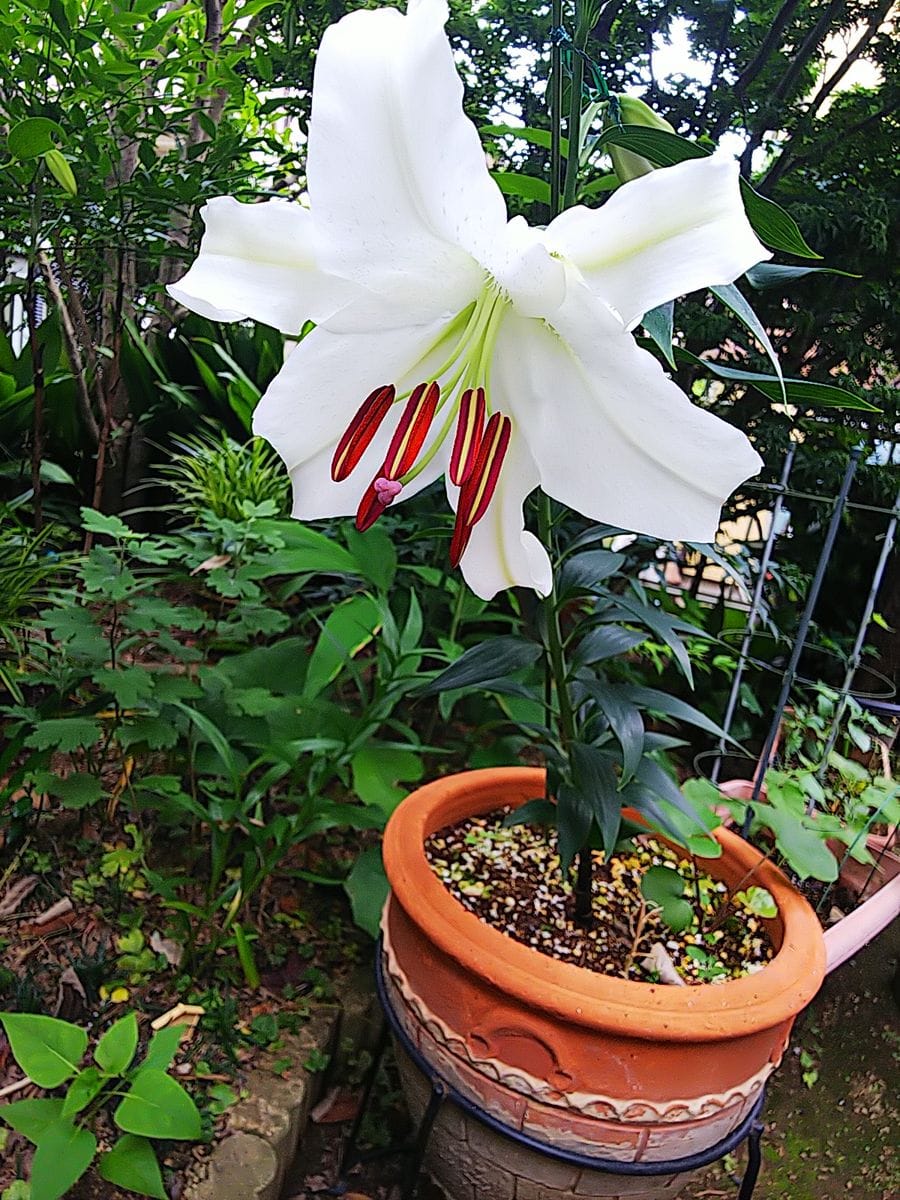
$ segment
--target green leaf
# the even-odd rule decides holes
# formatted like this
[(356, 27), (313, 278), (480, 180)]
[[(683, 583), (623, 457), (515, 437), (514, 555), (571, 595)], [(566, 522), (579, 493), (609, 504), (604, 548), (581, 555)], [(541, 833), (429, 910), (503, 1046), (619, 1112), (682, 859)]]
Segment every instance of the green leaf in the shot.
[(152, 1144), (145, 1138), (129, 1134), (121, 1136), (111, 1150), (100, 1156), (97, 1166), (98, 1174), (111, 1184), (157, 1200), (168, 1200), (161, 1172)]
[(122, 1131), (147, 1137), (183, 1140), (198, 1140), (201, 1132), (200, 1115), (193, 1101), (181, 1085), (163, 1071), (143, 1065), (134, 1078), (130, 1089), (114, 1113), (114, 1121)]
[(421, 689), (423, 696), (458, 688), (482, 686), (504, 678), (514, 672), (534, 664), (541, 655), (541, 647), (535, 643), (515, 636), (503, 636), (489, 639), (469, 649), (435, 678)]
[(745, 272), (745, 276), (750, 284), (757, 290), (764, 290), (783, 286), (810, 275), (819, 274), (828, 274), (857, 279), (862, 277), (853, 273), (833, 268), (823, 267), (807, 267), (765, 263), (760, 263)]
[(25, 740), (26, 745), (40, 750), (57, 749), (64, 753), (69, 753), (79, 748), (93, 746), (101, 736), (100, 726), (96, 721), (86, 718), (73, 717), (44, 719), (40, 723)]
[(59, 149), (54, 147), (44, 152), (44, 160), (50, 172), (69, 197), (76, 197), (78, 189), (76, 180), (68, 161)]
[(12, 1128), (34, 1143), (38, 1142), (46, 1128), (57, 1123), (62, 1115), (63, 1099), (28, 1099), (0, 1106), (0, 1118)]
[(764, 327), (750, 305), (734, 284), (710, 286), (709, 290), (741, 321), (763, 347), (773, 366), (781, 389), (782, 399), (786, 401), (786, 393), (779, 358)]
[(699, 710), (686, 702), (656, 689), (642, 687), (634, 685), (623, 685), (622, 689), (626, 697), (634, 703), (665, 715), (675, 720), (682, 721), (701, 729), (717, 738), (725, 738), (733, 743), (723, 729)]
[(117, 668), (101, 668), (93, 672), (92, 679), (101, 689), (111, 694), (122, 708), (127, 709), (138, 707), (153, 694), (155, 685), (152, 673), (142, 666), (136, 666)]
[(62, 1118), (69, 1118), (75, 1116), (90, 1104), (102, 1089), (106, 1080), (102, 1073), (97, 1068), (89, 1066), (78, 1073), (70, 1085), (63, 1105)]
[(838, 861), (828, 848), (824, 839), (806, 825), (803, 818), (782, 809), (777, 809), (769, 805), (753, 804), (755, 821), (771, 829), (774, 834), (777, 848), (797, 875), (802, 879), (812, 877), (825, 882), (833, 882), (838, 876)]
[(655, 308), (645, 314), (641, 322), (646, 332), (662, 352), (669, 364), (674, 370), (676, 365), (673, 350), (674, 302), (670, 301)]
[(504, 194), (517, 196), (534, 201), (549, 205), (551, 198), (550, 185), (546, 180), (522, 173), (499, 171), (491, 171), (490, 174)]
[(88, 1036), (84, 1030), (68, 1022), (47, 1016), (28, 1014), (0, 1013), (0, 1021), (3, 1025), (16, 1061), (23, 1071), (41, 1088), (55, 1088), (76, 1073), (87, 1046)]
[(662, 865), (650, 867), (642, 877), (640, 886), (643, 897), (660, 910), (661, 920), (675, 933), (682, 932), (690, 926), (694, 916), (692, 906), (682, 898), (684, 893), (684, 881), (678, 871)]
[(606, 751), (585, 743), (573, 742), (570, 749), (574, 777), (573, 784), (579, 791), (600, 831), (604, 851), (607, 856), (611, 855), (620, 836), (622, 803), (617, 791), (618, 783), (611, 757)]
[(145, 1057), (141, 1065), (141, 1070), (152, 1069), (163, 1071), (167, 1070), (174, 1060), (181, 1040), (183, 1029), (177, 1026), (168, 1026), (156, 1032), (150, 1040)]
[(100, 1039), (94, 1052), (94, 1059), (104, 1071), (116, 1075), (123, 1075), (134, 1058), (138, 1042), (138, 1025), (136, 1013), (132, 1012), (127, 1014), (111, 1026)]
[(779, 205), (756, 191), (743, 177), (740, 182), (742, 195), (748, 219), (761, 241), (771, 248), (800, 257), (810, 259), (821, 259), (820, 255), (809, 246), (794, 219)]
[(83, 529), (90, 532), (106, 535), (116, 540), (125, 540), (142, 537), (127, 526), (119, 517), (105, 515), (89, 507), (80, 508)]
[(307, 701), (318, 696), (356, 654), (372, 641), (381, 624), (381, 613), (376, 601), (368, 595), (358, 595), (350, 598), (334, 608), (326, 620), (309, 662), (302, 695)]
[(557, 820), (560, 863), (562, 871), (568, 871), (577, 853), (588, 841), (594, 817), (592, 807), (578, 786), (564, 783), (558, 788), (557, 805)]
[(63, 779), (51, 773), (41, 778), (42, 790), (59, 798), (65, 808), (77, 810), (84, 808), (98, 801), (104, 794), (102, 783), (97, 777), (86, 773), (76, 772)]
[(32, 1200), (59, 1200), (84, 1173), (92, 1162), (97, 1146), (96, 1137), (89, 1130), (75, 1126), (71, 1121), (61, 1119), (43, 1131), (32, 1161), (30, 1178)]
[(384, 871), (380, 846), (373, 846), (361, 853), (344, 884), (344, 889), (350, 899), (353, 916), (357, 925), (375, 939), (378, 935), (381, 913), (389, 891), (389, 885)]
[[(487, 137), (498, 137), (510, 135), (545, 149), (550, 149), (552, 140), (550, 130), (524, 126), (520, 126), (502, 125), (490, 125), (481, 127), (480, 132)], [(568, 139), (564, 137), (559, 140), (562, 157), (568, 157)]]
[(350, 569), (351, 574), (360, 574), (382, 592), (390, 591), (396, 573), (397, 565), (396, 551), (390, 537), (384, 529), (377, 524), (364, 533), (360, 533), (352, 524), (345, 527), (345, 537), (354, 564)]
[(701, 367), (709, 373), (725, 380), (746, 383), (773, 401), (781, 403), (786, 396), (787, 402), (801, 408), (814, 407), (831, 407), (870, 412), (881, 412), (876, 406), (844, 389), (828, 384), (787, 377), (783, 379), (784, 395), (780, 383), (775, 377), (759, 373), (743, 371), (700, 358), (677, 346), (675, 350), (676, 360), (683, 362), (690, 362)]
[(626, 653), (648, 639), (648, 633), (630, 630), (619, 625), (607, 625), (589, 631), (578, 643), (571, 657), (572, 665), (577, 667), (595, 663)]
[(622, 693), (615, 686), (594, 680), (582, 682), (584, 687), (605, 717), (622, 750), (622, 771), (621, 786), (627, 783), (637, 770), (644, 752), (644, 724), (640, 710)]
[(7, 138), (7, 146), (10, 154), (16, 159), (27, 160), (39, 157), (54, 148), (54, 142), (65, 140), (64, 129), (56, 122), (44, 117), (29, 117), (14, 125)]
[(585, 551), (567, 558), (563, 565), (559, 580), (559, 590), (561, 594), (576, 590), (592, 591), (601, 583), (619, 570), (626, 560), (624, 555), (604, 549), (594, 549)]
[(410, 790), (402, 784), (419, 782), (425, 773), (421, 755), (411, 750), (382, 745), (377, 742), (370, 742), (355, 753), (351, 761), (353, 788), (354, 792), (366, 805), (375, 806), (388, 816)]

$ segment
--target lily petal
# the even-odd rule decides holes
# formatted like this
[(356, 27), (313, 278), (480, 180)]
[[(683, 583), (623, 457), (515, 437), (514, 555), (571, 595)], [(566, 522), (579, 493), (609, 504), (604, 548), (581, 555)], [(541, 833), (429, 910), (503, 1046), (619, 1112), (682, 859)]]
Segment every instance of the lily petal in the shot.
[(167, 291), (183, 305), (213, 320), (229, 322), (248, 318), (268, 324), (286, 333), (298, 333), (307, 319), (322, 321), (350, 298), (354, 291), (345, 282), (325, 275), (315, 265), (312, 214), (297, 203), (277, 198), (258, 204), (242, 204), (230, 196), (212, 198), (201, 211), (206, 227), (198, 257), (184, 277)]
[[(547, 552), (538, 540), (524, 528), (523, 504), (526, 498), (539, 484), (538, 470), (528, 446), (520, 432), (514, 428), (495, 492), (485, 515), (474, 527), (460, 563), (461, 572), (472, 591), (482, 599), (489, 600), (501, 590), (515, 586), (531, 588), (544, 597), (552, 589), (552, 568)], [(447, 492), (452, 508), (457, 508), (459, 491), (447, 478)]]
[(719, 524), (722, 503), (739, 484), (760, 470), (761, 460), (743, 433), (691, 403), (650, 354), (639, 349), (630, 335), (597, 336), (604, 313), (592, 318), (595, 304), (582, 294), (580, 306), (569, 298), (556, 318), (557, 330), (513, 316), (506, 320), (498, 338), (494, 382), (495, 396), (527, 435), (544, 491), (590, 518), (664, 539), (712, 541)]
[[(405, 402), (397, 402), (386, 416), (349, 477), (336, 482), (331, 478), (332, 460), (338, 442), (361, 402), (374, 388), (395, 381), (401, 393), (420, 381), (419, 366), (425, 372), (444, 323), (437, 321), (424, 326), (365, 333), (341, 333), (320, 325), (297, 345), (255, 409), (253, 431), (268, 440), (287, 464), (294, 486), (293, 516), (304, 520), (355, 514), (364, 491), (380, 471), (397, 425), (404, 411)], [(426, 469), (404, 487), (400, 499), (408, 499), (441, 475), (448, 462), (449, 450), (439, 450)]]
[(326, 268), (386, 297), (402, 294), (408, 314), (458, 310), (478, 292), (484, 273), (478, 263), (507, 226), (504, 198), (490, 176), (477, 132), (462, 110), (462, 87), (443, 28), (448, 15), (445, 0), (419, 0), (405, 16), (392, 8), (352, 12), (326, 31), (317, 56), (308, 155), (308, 186), (321, 237), (321, 261)]
[(738, 164), (728, 156), (716, 155), (653, 171), (620, 187), (600, 209), (572, 208), (559, 215), (546, 230), (546, 245), (568, 257), (580, 270), (590, 290), (617, 311), (628, 330), (636, 326), (644, 314), (659, 305), (698, 288), (728, 283), (771, 255), (757, 239), (746, 216), (740, 193)]

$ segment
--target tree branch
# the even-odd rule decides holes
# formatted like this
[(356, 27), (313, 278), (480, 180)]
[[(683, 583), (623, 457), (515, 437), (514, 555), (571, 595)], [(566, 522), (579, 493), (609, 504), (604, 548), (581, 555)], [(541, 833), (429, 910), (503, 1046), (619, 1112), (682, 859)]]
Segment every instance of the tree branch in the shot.
[(70, 312), (52, 270), (51, 265), (45, 253), (39, 252), (38, 262), (48, 290), (58, 310), (62, 332), (73, 370), (79, 412), (92, 443), (95, 447), (99, 444), (100, 431), (93, 413), (86, 378), (86, 373)]

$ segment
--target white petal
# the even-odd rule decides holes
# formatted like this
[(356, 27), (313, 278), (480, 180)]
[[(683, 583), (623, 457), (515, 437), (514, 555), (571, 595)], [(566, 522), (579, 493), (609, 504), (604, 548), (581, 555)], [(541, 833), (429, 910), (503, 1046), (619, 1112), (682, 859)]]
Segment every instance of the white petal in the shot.
[(579, 267), (592, 293), (614, 307), (628, 329), (634, 327), (645, 313), (661, 304), (699, 288), (731, 282), (751, 266), (771, 256), (756, 237), (746, 217), (740, 193), (738, 164), (728, 157), (717, 155), (658, 170), (624, 185), (599, 209), (571, 208), (556, 218), (545, 233), (548, 246), (566, 255)]
[(478, 292), (484, 273), (476, 260), (505, 227), (506, 213), (502, 195), (489, 175), (477, 131), (461, 111), (462, 87), (443, 28), (448, 13), (444, 0), (423, 0), (405, 16), (393, 9), (356, 11), (327, 30), (317, 56), (308, 155), (308, 184), (313, 209), (322, 231), (326, 266), (380, 294), (404, 293), (411, 313), (458, 310)]
[[(552, 569), (546, 550), (534, 536), (524, 528), (523, 502), (538, 485), (538, 472), (525, 440), (514, 426), (511, 440), (501, 471), (497, 488), (485, 515), (473, 529), (470, 541), (460, 563), (462, 573), (472, 591), (482, 599), (489, 600), (499, 591), (515, 586), (531, 587), (541, 596), (549, 594), (552, 586)], [(459, 490), (448, 483), (446, 490), (455, 510)]]
[(712, 541), (718, 527), (722, 503), (738, 484), (759, 471), (762, 462), (743, 433), (691, 403), (650, 354), (639, 349), (630, 334), (602, 335), (603, 313), (592, 320), (590, 304), (578, 309), (569, 299), (559, 320), (565, 339), (543, 323), (512, 317), (505, 321), (498, 338), (493, 391), (499, 406), (511, 412), (527, 438), (539, 470), (541, 486), (550, 495), (592, 519), (665, 539)]
[[(336, 333), (320, 325), (295, 348), (254, 411), (253, 431), (268, 440), (287, 464), (294, 486), (293, 516), (301, 520), (355, 514), (363, 494), (383, 462), (394, 429), (404, 405), (396, 404), (349, 478), (336, 484), (329, 475), (335, 446), (367, 395), (378, 386), (395, 383), (400, 391), (428, 377), (428, 352), (439, 336), (444, 324), (437, 322), (424, 326), (373, 333)], [(442, 474), (447, 456), (439, 451), (430, 465), (402, 491), (403, 499), (415, 494)]]
[(286, 333), (298, 333), (307, 319), (322, 320), (354, 294), (347, 283), (324, 275), (316, 266), (313, 247), (313, 217), (299, 204), (276, 198), (260, 204), (244, 204), (226, 195), (210, 200), (201, 211), (206, 227), (198, 257), (185, 276), (167, 289), (175, 299), (192, 310), (213, 320), (232, 321), (249, 318), (271, 325)]

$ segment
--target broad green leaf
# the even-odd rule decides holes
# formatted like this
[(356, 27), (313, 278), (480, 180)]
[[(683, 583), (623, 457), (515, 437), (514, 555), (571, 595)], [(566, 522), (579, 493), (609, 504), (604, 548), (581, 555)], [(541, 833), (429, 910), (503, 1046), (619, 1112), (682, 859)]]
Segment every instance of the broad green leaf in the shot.
[(616, 173), (609, 173), (590, 181), (579, 188), (579, 197), (584, 200), (589, 199), (597, 195), (615, 191), (622, 184)]
[(771, 829), (774, 834), (777, 848), (800, 879), (811, 877), (827, 882), (833, 882), (838, 876), (838, 861), (828, 848), (824, 839), (806, 825), (803, 818), (781, 809), (777, 809), (769, 805), (753, 804), (755, 821)]
[(503, 636), (489, 639), (468, 650), (422, 689), (422, 694), (428, 695), (459, 688), (482, 686), (504, 678), (514, 672), (534, 664), (541, 655), (541, 648), (537, 644), (515, 636)]
[(168, 1200), (161, 1172), (152, 1144), (145, 1138), (125, 1133), (111, 1149), (100, 1157), (97, 1167), (99, 1175), (111, 1184), (157, 1200)]
[(88, 1036), (84, 1030), (65, 1021), (41, 1015), (8, 1013), (0, 1013), (0, 1021), (3, 1025), (16, 1061), (23, 1071), (41, 1088), (55, 1088), (76, 1073), (87, 1046)]
[(372, 641), (380, 626), (382, 617), (376, 600), (367, 595), (358, 595), (350, 598), (334, 608), (326, 620), (309, 661), (303, 692), (304, 699), (310, 700), (319, 695), (329, 683), (337, 677), (344, 666)]
[(383, 865), (380, 846), (373, 846), (361, 853), (344, 884), (344, 888), (350, 900), (355, 923), (374, 938), (378, 936), (379, 924), (382, 910), (388, 894), (389, 888)]
[(138, 1045), (138, 1025), (136, 1013), (132, 1012), (127, 1014), (111, 1026), (100, 1039), (94, 1052), (94, 1058), (102, 1069), (110, 1074), (122, 1075), (131, 1064)]
[(694, 916), (692, 907), (684, 898), (684, 881), (678, 871), (665, 866), (651, 866), (641, 878), (641, 891), (645, 899), (659, 909), (661, 920), (675, 933), (682, 932), (690, 926)]
[(148, 1045), (145, 1057), (141, 1065), (141, 1070), (149, 1068), (165, 1072), (173, 1062), (180, 1044), (183, 1029), (177, 1026), (169, 1026), (154, 1033)]
[(105, 515), (89, 507), (82, 507), (80, 511), (82, 519), (82, 526), (87, 531), (105, 535), (117, 540), (125, 540), (143, 536), (134, 532), (119, 517), (112, 515)]
[(349, 569), (351, 574), (360, 574), (382, 592), (389, 591), (393, 583), (397, 567), (396, 549), (391, 538), (384, 528), (377, 524), (364, 533), (360, 533), (354, 525), (350, 524), (345, 527), (344, 535), (355, 565)]
[(58, 1122), (46, 1128), (41, 1135), (32, 1162), (30, 1179), (32, 1200), (59, 1200), (84, 1173), (92, 1162), (97, 1146), (96, 1136), (87, 1129), (75, 1126), (72, 1122), (61, 1118)]
[(70, 1118), (78, 1114), (92, 1102), (103, 1088), (105, 1081), (103, 1074), (95, 1067), (89, 1066), (78, 1073), (69, 1086), (63, 1106), (62, 1117)]
[(56, 749), (64, 753), (69, 753), (82, 747), (91, 747), (99, 740), (101, 733), (99, 723), (88, 718), (71, 717), (69, 718), (50, 718), (42, 720), (25, 740), (26, 745), (40, 750)]
[(491, 171), (491, 175), (500, 189), (504, 194), (517, 196), (534, 201), (549, 205), (551, 198), (550, 184), (544, 179), (522, 173), (499, 171)]
[(45, 1129), (59, 1121), (62, 1115), (63, 1099), (27, 1099), (0, 1106), (0, 1118), (12, 1128), (34, 1143), (38, 1142)]
[(353, 788), (356, 795), (367, 805), (375, 806), (388, 816), (410, 790), (403, 783), (417, 783), (424, 775), (424, 766), (421, 755), (412, 750), (381, 745), (377, 742), (370, 742), (355, 753), (351, 761)]
[(147, 1137), (183, 1140), (197, 1140), (201, 1132), (200, 1115), (193, 1101), (181, 1085), (163, 1071), (143, 1065), (134, 1077), (129, 1091), (114, 1113), (114, 1122), (125, 1132)]
[(96, 776), (81, 772), (76, 772), (63, 779), (51, 772), (40, 778), (41, 789), (59, 798), (65, 808), (80, 809), (97, 802), (104, 794), (102, 783)]
[(645, 314), (641, 322), (646, 332), (659, 348), (670, 365), (674, 370), (676, 365), (673, 350), (674, 306), (674, 302), (670, 301), (651, 310)]
[(263, 519), (256, 522), (255, 528), (266, 537), (276, 535), (284, 541), (284, 547), (270, 552), (263, 563), (267, 576), (313, 573), (348, 575), (360, 575), (359, 564), (351, 553), (332, 538), (297, 521), (271, 520)]
[(53, 149), (55, 141), (62, 141), (66, 138), (63, 129), (57, 122), (45, 117), (30, 117), (16, 123), (10, 131), (7, 138), (7, 146), (10, 154), (15, 158), (21, 160), (33, 159), (45, 154), (49, 150)]
[(153, 694), (155, 686), (154, 675), (143, 666), (135, 666), (116, 668), (100, 668), (92, 673), (91, 679), (104, 691), (111, 694), (123, 709), (137, 708)]

